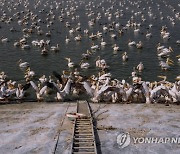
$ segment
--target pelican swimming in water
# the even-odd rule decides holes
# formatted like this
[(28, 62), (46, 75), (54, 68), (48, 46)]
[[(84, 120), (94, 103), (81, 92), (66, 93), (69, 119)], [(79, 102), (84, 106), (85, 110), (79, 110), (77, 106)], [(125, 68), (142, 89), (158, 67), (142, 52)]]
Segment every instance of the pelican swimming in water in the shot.
[(143, 48), (143, 44), (140, 40), (136, 45), (137, 49), (142, 49)]
[(119, 51), (121, 49), (116, 45), (118, 44), (114, 44), (113, 47), (114, 52), (115, 51)]
[(162, 61), (160, 61), (159, 66), (160, 66), (162, 70), (168, 70), (170, 67), (170, 65), (174, 65), (174, 62), (168, 58), (167, 57), (166, 62)]
[(59, 45), (58, 43), (56, 46), (51, 46), (50, 50), (52, 51), (56, 51), (55, 52), (60, 50)]
[(88, 69), (90, 66), (91, 65), (87, 62), (83, 62), (83, 59), (80, 63), (80, 67), (83, 69)]
[(142, 72), (144, 70), (144, 66), (142, 62), (141, 62), (136, 66), (138, 67), (136, 67), (139, 72)]
[(180, 55), (179, 55), (175, 57), (179, 58), (178, 59), (178, 62), (180, 62)]
[(164, 48), (160, 50), (159, 49), (159, 53), (158, 56), (161, 57), (168, 57), (169, 56), (172, 51), (173, 53), (173, 49), (170, 47), (168, 48)]
[(65, 58), (68, 62), (68, 66), (69, 68), (73, 68), (75, 66), (74, 62), (71, 61), (71, 58)]
[(129, 41), (128, 46), (135, 46), (136, 44), (136, 42), (134, 41)]
[(127, 51), (126, 53), (125, 51), (122, 55), (122, 59), (123, 61), (127, 61), (128, 59)]
[(99, 46), (94, 44), (94, 42), (91, 47), (92, 50), (98, 50), (99, 48)]
[(18, 62), (19, 63), (19, 67), (22, 69), (25, 69), (29, 67), (30, 66), (28, 62), (23, 62), (21, 58)]
[(102, 37), (101, 42), (101, 46), (106, 46), (107, 44), (103, 39)]

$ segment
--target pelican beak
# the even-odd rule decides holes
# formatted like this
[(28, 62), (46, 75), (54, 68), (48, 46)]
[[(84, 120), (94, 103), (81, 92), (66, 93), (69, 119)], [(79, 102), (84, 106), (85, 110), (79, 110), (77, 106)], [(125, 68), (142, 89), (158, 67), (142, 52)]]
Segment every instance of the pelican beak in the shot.
[(180, 58), (180, 55), (175, 56), (178, 58)]
[(165, 76), (157, 76), (160, 78), (165, 79), (167, 77)]
[(174, 65), (174, 63), (170, 61), (168, 61), (169, 66), (170, 65)]
[(174, 61), (170, 59), (167, 59), (167, 63), (170, 65), (174, 65)]

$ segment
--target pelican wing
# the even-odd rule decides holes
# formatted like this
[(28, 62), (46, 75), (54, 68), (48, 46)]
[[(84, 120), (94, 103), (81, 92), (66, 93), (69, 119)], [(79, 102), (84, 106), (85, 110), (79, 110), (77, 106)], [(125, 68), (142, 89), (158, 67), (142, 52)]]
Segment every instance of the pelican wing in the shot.
[(91, 88), (89, 83), (87, 82), (83, 82), (83, 86), (85, 89), (88, 95), (93, 96), (94, 94), (93, 89)]
[(63, 92), (64, 90), (66, 94), (69, 94), (70, 92), (72, 80), (70, 79), (69, 78), (63, 90)]
[(42, 95), (44, 94), (47, 89), (47, 86), (45, 86), (40, 90), (39, 94)]
[(30, 81), (30, 83), (33, 88), (37, 93), (39, 90), (35, 83), (32, 81)]
[(52, 82), (53, 86), (55, 87), (58, 92), (60, 92), (60, 90), (61, 90), (55, 82)]

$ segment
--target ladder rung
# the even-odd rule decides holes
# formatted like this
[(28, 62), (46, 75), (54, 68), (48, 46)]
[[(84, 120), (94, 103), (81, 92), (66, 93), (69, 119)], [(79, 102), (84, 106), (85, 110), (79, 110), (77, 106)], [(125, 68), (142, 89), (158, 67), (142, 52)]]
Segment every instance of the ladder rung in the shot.
[(94, 146), (80, 147), (82, 146), (78, 147), (72, 147), (75, 149), (94, 149)]
[(80, 130), (82, 131), (77, 130), (74, 132), (79, 133), (92, 133), (92, 131)]
[(95, 154), (95, 152), (73, 152), (73, 154)]
[(75, 134), (75, 136), (92, 136), (92, 134)]
[(76, 144), (81, 143), (79, 144), (83, 143), (81, 144), (85, 143), (94, 144), (94, 142), (93, 141), (89, 142), (91, 141), (81, 141), (77, 142), (74, 142), (74, 144)]
[(94, 138), (89, 138), (91, 137), (87, 138), (78, 138), (76, 137), (73, 139), (78, 140), (84, 140), (82, 139), (87, 140), (94, 140)]

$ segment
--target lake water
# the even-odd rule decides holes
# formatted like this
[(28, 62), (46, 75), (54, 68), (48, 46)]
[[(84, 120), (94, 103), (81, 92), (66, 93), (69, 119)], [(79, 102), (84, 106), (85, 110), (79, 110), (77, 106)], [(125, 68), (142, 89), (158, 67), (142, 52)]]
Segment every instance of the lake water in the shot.
[[(176, 56), (180, 54), (180, 48), (175, 42), (180, 39), (180, 24), (179, 19), (175, 17), (175, 13), (180, 12), (180, 4), (178, 0), (153, 0), (149, 1), (143, 0), (139, 1), (135, 0), (125, 1), (127, 0), (118, 1), (120, 0), (102, 0), (104, 1), (96, 0), (80, 0), (62, 1), (40, 0), (37, 9), (34, 8), (34, 4), (39, 1), (24, 1), (18, 6), (16, 6), (16, 10), (12, 7), (18, 0), (13, 0), (7, 1), (1, 0), (0, 11), (1, 18), (0, 25), (0, 35), (9, 39), (9, 43), (0, 43), (0, 71), (5, 71), (9, 77), (14, 80), (23, 80), (23, 73), (18, 66), (17, 61), (21, 59), (30, 63), (31, 69), (35, 71), (37, 76), (47, 75), (51, 75), (54, 70), (60, 73), (65, 69), (68, 69), (67, 62), (64, 58), (69, 57), (77, 64), (80, 62), (82, 53), (85, 53), (91, 46), (93, 42), (96, 44), (100, 45), (101, 39), (99, 39), (92, 41), (82, 32), (86, 29), (89, 29), (90, 34), (98, 31), (103, 32), (103, 25), (107, 25), (113, 22), (120, 23), (120, 28), (125, 26), (132, 16), (134, 17), (134, 21), (141, 24), (140, 33), (136, 34), (134, 32), (134, 28), (128, 28), (121, 37), (118, 33), (118, 27), (112, 32), (103, 33), (103, 38), (108, 44), (103, 48), (95, 52), (88, 61), (91, 66), (88, 70), (81, 70), (85, 74), (94, 74), (98, 72), (95, 66), (95, 60), (98, 55), (105, 59), (110, 67), (109, 72), (111, 72), (114, 78), (130, 80), (128, 76), (131, 76), (132, 68), (142, 62), (143, 62), (145, 68), (142, 74), (142, 78), (149, 81), (160, 80), (157, 76), (160, 75), (166, 75), (170, 81), (174, 81), (175, 77), (180, 74), (180, 65), (177, 60)], [(17, 20), (13, 15), (18, 11), (24, 11), (20, 16), (20, 20), (27, 13), (27, 9), (38, 15), (38, 19), (40, 19), (44, 22), (46, 22), (46, 18), (51, 18), (52, 14), (48, 16), (46, 12), (50, 12), (50, 7), (53, 7), (53, 12), (55, 16), (54, 24), (48, 28), (45, 23), (37, 23), (46, 34), (50, 29), (52, 36), (49, 38), (44, 35), (40, 36), (35, 33), (30, 34), (30, 36), (27, 40), (29, 45), (31, 45), (31, 50), (25, 50), (13, 46), (15, 40), (18, 40), (24, 36), (22, 29), (26, 28), (30, 28), (32, 21), (27, 19), (28, 25), (19, 25)], [(171, 46), (174, 51), (170, 57), (174, 62), (169, 71), (162, 71), (160, 67), (156, 49), (159, 42), (166, 47)], [(49, 51), (49, 54), (45, 57), (40, 54), (41, 49), (37, 47), (32, 46), (31, 42), (34, 40), (40, 40), (43, 39), (51, 39), (51, 46), (58, 44), (60, 45), (60, 51), (56, 53)], [(86, 13), (91, 12), (86, 10), (86, 8), (91, 9), (95, 14), (95, 17), (99, 11), (102, 17), (99, 21), (97, 21), (93, 27), (88, 26), (88, 21), (94, 17), (88, 17)], [(167, 29), (171, 36), (169, 40), (163, 40), (160, 34), (161, 27), (167, 25)], [(128, 41), (129, 39), (137, 42), (142, 41), (144, 45), (143, 49), (138, 49), (135, 47), (128, 47)], [(2, 21), (3, 10), (5, 11), (8, 17), (12, 17), (13, 21), (8, 24)], [(69, 30), (74, 27), (75, 28), (80, 21), (81, 25), (81, 31), (76, 32), (72, 35), (69, 34)], [(128, 52), (129, 60), (125, 63), (123, 62), (121, 56), (124, 51)], [(66, 13), (73, 7), (77, 7), (74, 15), (67, 16)], [(112, 13), (112, 18), (110, 21), (104, 13), (113, 5), (109, 13)], [(114, 14), (118, 8), (118, 10), (123, 10), (123, 16), (116, 18)], [(76, 42), (73, 38), (79, 34), (82, 35), (82, 42)], [(121, 50), (114, 54), (112, 45), (117, 44)], [(62, 9), (64, 9), (64, 22), (60, 22), (58, 17), (62, 14)], [(152, 32), (152, 37), (148, 39), (145, 35), (147, 31)], [(109, 36), (113, 33), (118, 35), (117, 39), (113, 39)], [(175, 25), (173, 25), (168, 18), (169, 16), (174, 18)], [(71, 41), (67, 44), (64, 42), (67, 35)], [(72, 21), (72, 16), (79, 16), (79, 19)], [(71, 23), (71, 28), (65, 27), (66, 22)], [(14, 32), (10, 32), (10, 28), (14, 27), (18, 31)], [(147, 21), (142, 22), (142, 14)], [(31, 3), (26, 7), (24, 7), (25, 2)], [(136, 16), (134, 12), (143, 12)], [(149, 17), (148, 12), (151, 12), (153, 15)], [(152, 28), (148, 29), (150, 24), (153, 24)], [(174, 13), (170, 5), (176, 10)], [(43, 13), (38, 12), (43, 9), (45, 9)], [(12, 10), (8, 11), (8, 6)], [(164, 16), (164, 20), (159, 19)], [(160, 9), (158, 11), (158, 3)], [(55, 9), (58, 5), (60, 7)]]

